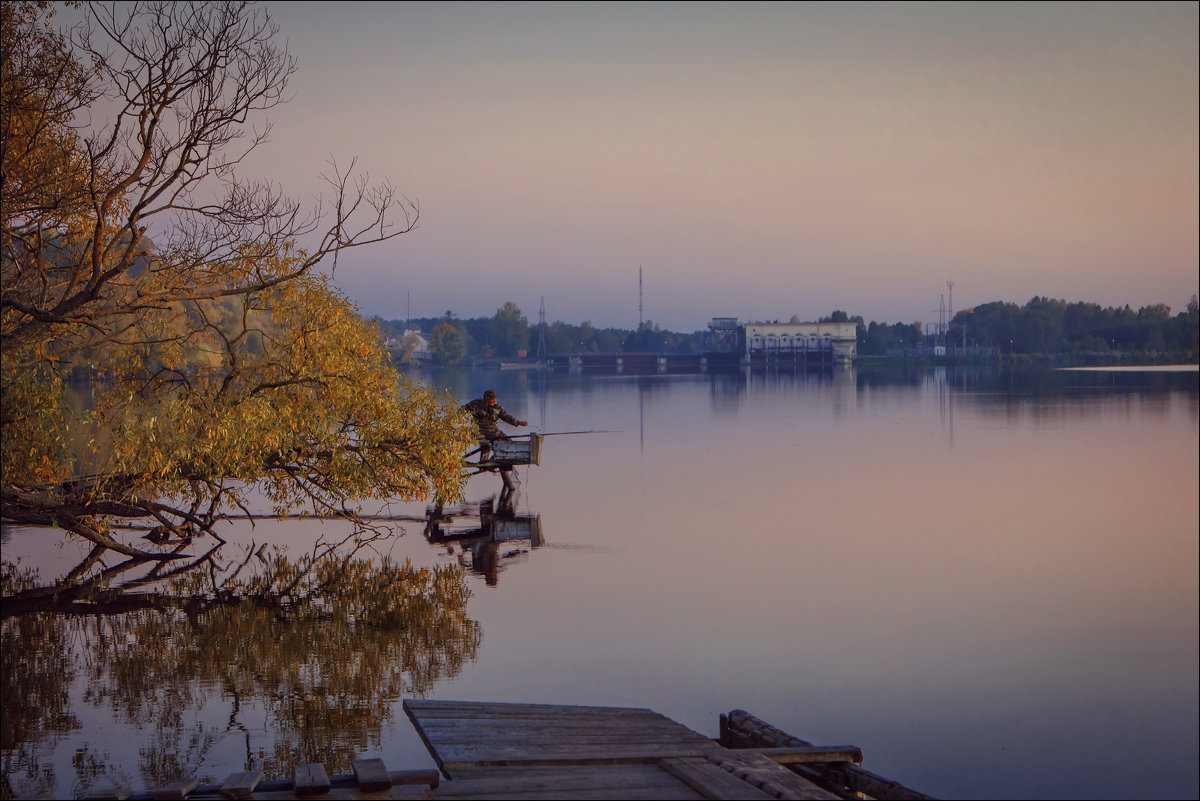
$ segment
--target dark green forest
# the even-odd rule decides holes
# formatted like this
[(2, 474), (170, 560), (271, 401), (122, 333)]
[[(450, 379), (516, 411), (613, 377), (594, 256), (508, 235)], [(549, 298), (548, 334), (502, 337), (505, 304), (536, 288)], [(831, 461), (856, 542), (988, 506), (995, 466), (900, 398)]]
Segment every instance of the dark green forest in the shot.
[[(957, 312), (940, 333), (930, 333), (921, 323), (877, 322), (838, 309), (817, 322), (856, 322), (860, 357), (912, 356), (944, 344), (950, 355), (963, 353), (995, 357), (1071, 357), (1085, 359), (1195, 362), (1200, 351), (1200, 309), (1194, 294), (1184, 310), (1172, 316), (1169, 305), (1156, 304), (1136, 309), (1037, 297), (1022, 305), (997, 300)], [(672, 332), (648, 320), (636, 330), (594, 327), (588, 320), (576, 325), (557, 320), (542, 327), (529, 321), (517, 304), (508, 301), (491, 317), (459, 318), (450, 310), (440, 317), (399, 320), (373, 319), (385, 338), (402, 339), (405, 330), (419, 330), (428, 342), (432, 361), (445, 366), (481, 360), (535, 358), (542, 344), (545, 355), (611, 352), (699, 353), (707, 348), (707, 331)], [(392, 351), (399, 362), (412, 360), (412, 347), (399, 346)]]
[(1183, 311), (1172, 317), (1170, 307), (1163, 304), (1145, 306), (1135, 311), (1129, 307), (1102, 307), (1098, 304), (1079, 302), (1074, 303), (1043, 297), (1035, 297), (1023, 306), (1002, 302), (987, 303), (955, 315), (945, 336), (949, 342), (991, 346), (1005, 353), (1029, 355), (1132, 353), (1151, 357), (1168, 354), (1196, 361), (1198, 346), (1198, 300), (1194, 294)]
[(705, 349), (707, 331), (684, 334), (663, 329), (651, 321), (646, 321), (636, 330), (595, 327), (590, 321), (574, 324), (558, 321), (547, 323), (543, 332), (535, 321), (532, 325), (515, 303), (507, 302), (491, 317), (459, 318), (450, 310), (440, 317), (399, 320), (374, 319), (384, 337), (401, 339), (405, 330), (419, 330), (429, 343), (433, 362), (443, 365), (452, 365), (475, 360), (537, 358), (540, 342), (544, 342), (544, 352), (549, 355), (606, 352), (699, 353)]

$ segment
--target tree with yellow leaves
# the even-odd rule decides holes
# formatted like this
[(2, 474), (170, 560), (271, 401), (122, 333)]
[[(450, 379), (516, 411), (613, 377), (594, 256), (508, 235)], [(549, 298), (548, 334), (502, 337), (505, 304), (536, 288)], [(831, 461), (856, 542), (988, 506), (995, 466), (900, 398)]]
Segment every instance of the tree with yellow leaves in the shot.
[[(2, 341), (2, 501), (6, 520), (54, 526), (130, 556), (170, 557), (174, 550), (151, 551), (122, 539), (121, 527), (135, 520), (167, 544), (203, 534), (260, 493), (269, 497), (277, 514), (335, 515), (357, 520), (356, 503), (366, 498), (454, 497), (462, 490), (461, 454), (472, 440), (452, 400), (400, 379), (377, 338), (317, 268), (348, 249), (397, 237), (415, 227), (419, 209), (387, 184), (375, 185), (334, 164), (326, 176), (332, 199), (309, 214), (270, 184), (239, 181), (236, 166), (266, 135), (269, 125), (253, 131), (247, 119), (282, 103), (295, 61), (275, 43), (276, 28), (265, 12), (248, 3), (84, 4), (84, 22), (65, 32), (51, 27), (52, 5), (43, 1), (3, 3), (0, 147), (2, 200), (0, 326)], [(84, 411), (65, 401), (64, 383), (82, 371), (95, 376), (96, 402)]]

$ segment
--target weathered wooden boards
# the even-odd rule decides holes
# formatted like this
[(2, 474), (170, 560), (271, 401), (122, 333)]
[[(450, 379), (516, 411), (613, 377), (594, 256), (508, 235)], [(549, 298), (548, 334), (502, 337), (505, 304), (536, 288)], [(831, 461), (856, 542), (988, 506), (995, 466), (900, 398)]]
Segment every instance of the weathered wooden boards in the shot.
[(540, 452), (543, 436), (538, 434), (530, 434), (517, 439), (502, 439), (494, 440), (489, 443), (490, 453), (486, 459), (482, 457), (476, 462), (466, 462), (465, 467), (481, 470), (511, 469), (511, 467), (529, 465), (538, 466), (540, 462)]
[[(727, 751), (710, 739), (649, 709), (407, 700), (403, 707), (449, 781), (438, 788), (437, 797), (506, 798), (654, 798), (760, 799), (769, 798), (824, 799), (837, 798), (764, 756)], [(774, 750), (787, 751), (786, 758), (814, 758), (815, 748)], [(831, 751), (839, 757), (857, 749), (845, 747)]]
[[(376, 791), (392, 787), (392, 779), (382, 759), (360, 759), (353, 762), (352, 767), (359, 786), (364, 791)], [(435, 787), (438, 782), (434, 782)]]
[(444, 773), (454, 779), (457, 767), (497, 765), (566, 765), (586, 763), (653, 762), (664, 758), (698, 756), (720, 747), (715, 742), (649, 709), (430, 701), (406, 700), (403, 707)]
[(527, 438), (507, 440), (496, 440), (491, 443), (493, 453), (490, 460), (500, 462), (506, 462), (513, 465), (539, 465), (540, 459), (540, 449), (542, 442), (542, 436), (537, 434), (529, 434)]
[(770, 799), (775, 797), (756, 787), (750, 786), (741, 778), (705, 758), (687, 758), (663, 760), (659, 765), (663, 770), (678, 778), (706, 798), (716, 798), (747, 799), (747, 801), (756, 801), (760, 799)]
[(750, 751), (723, 750), (708, 756), (708, 760), (743, 781), (773, 798), (785, 799), (833, 799), (839, 797), (785, 768), (766, 756)]
[(504, 798), (543, 799), (701, 799), (708, 798), (660, 768), (657, 764), (634, 763), (630, 764), (591, 764), (568, 766), (495, 766), (460, 768), (455, 779), (443, 783), (436, 789), (435, 799), (500, 799)]
[(255, 789), (263, 779), (263, 772), (259, 770), (254, 770), (234, 774), (228, 777), (219, 788), (219, 793), (226, 798), (237, 799), (245, 799), (251, 797)]
[[(845, 797), (861, 794), (876, 799), (894, 799), (907, 801), (931, 797), (847, 762), (819, 764), (791, 764), (791, 770), (815, 783)], [(768, 754), (777, 749), (807, 748), (813, 745), (776, 728), (743, 710), (734, 710), (728, 715), (721, 715), (721, 744), (736, 749), (752, 748)], [(860, 752), (853, 762), (862, 762), (862, 757)]]
[(323, 767), (320, 763), (295, 766), (293, 773), (293, 790), (297, 796), (306, 797), (327, 794), (332, 786)]

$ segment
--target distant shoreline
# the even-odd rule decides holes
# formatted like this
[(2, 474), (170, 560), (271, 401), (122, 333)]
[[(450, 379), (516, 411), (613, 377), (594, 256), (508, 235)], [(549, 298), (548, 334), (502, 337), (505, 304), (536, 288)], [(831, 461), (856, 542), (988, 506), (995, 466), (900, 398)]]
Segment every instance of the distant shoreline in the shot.
[(1119, 365), (1105, 366), (1071, 367), (1057, 368), (1064, 371), (1129, 372), (1200, 372), (1200, 364), (1184, 364), (1182, 365), (1143, 365), (1127, 366)]

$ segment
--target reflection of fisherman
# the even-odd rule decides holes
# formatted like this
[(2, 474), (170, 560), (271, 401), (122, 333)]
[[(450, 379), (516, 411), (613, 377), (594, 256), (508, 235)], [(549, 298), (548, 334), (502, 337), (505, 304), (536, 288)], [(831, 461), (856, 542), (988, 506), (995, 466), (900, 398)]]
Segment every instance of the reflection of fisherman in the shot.
[(510, 438), (499, 428), (497, 420), (519, 427), (528, 425), (526, 421), (516, 419), (498, 405), (496, 391), (489, 389), (484, 392), (483, 397), (469, 402), (461, 408), (465, 411), (469, 411), (473, 416), (481, 447), (481, 460), (486, 459), (493, 441)]

